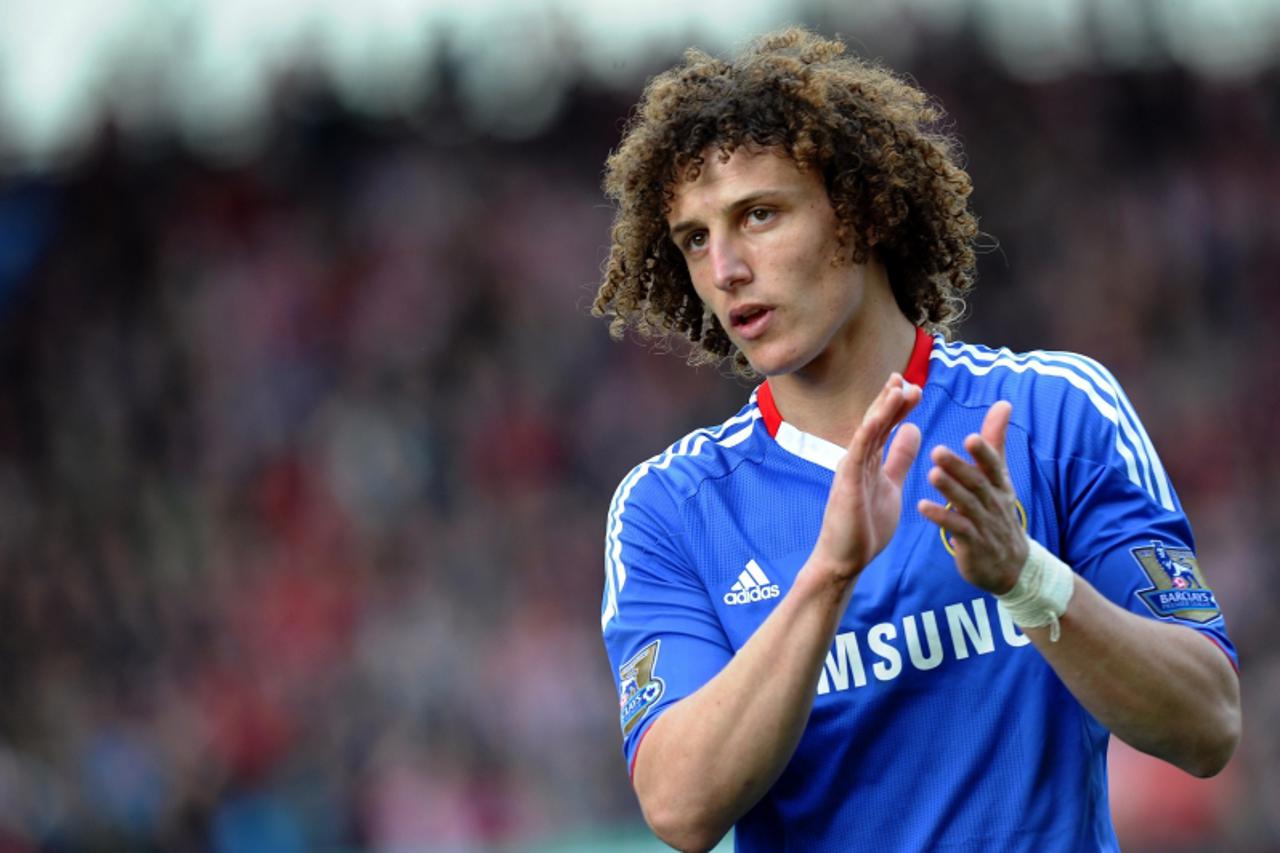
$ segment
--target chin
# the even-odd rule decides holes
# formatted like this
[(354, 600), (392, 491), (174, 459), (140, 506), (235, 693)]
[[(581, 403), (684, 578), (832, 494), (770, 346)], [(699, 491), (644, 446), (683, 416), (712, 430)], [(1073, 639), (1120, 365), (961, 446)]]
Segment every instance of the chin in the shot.
[(771, 377), (790, 374), (802, 369), (809, 361), (798, 354), (783, 354), (763, 352), (755, 353), (746, 353), (747, 359), (754, 371), (764, 377)]

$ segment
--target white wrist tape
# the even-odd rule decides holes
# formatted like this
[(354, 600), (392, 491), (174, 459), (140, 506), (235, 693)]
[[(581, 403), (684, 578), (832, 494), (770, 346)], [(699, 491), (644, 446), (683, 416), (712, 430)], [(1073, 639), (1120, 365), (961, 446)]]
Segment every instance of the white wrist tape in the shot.
[(1035, 628), (1050, 625), (1050, 642), (1057, 642), (1060, 637), (1059, 618), (1066, 610), (1074, 589), (1074, 571), (1036, 541), (1028, 537), (1029, 550), (1027, 560), (1013, 588), (1004, 594), (996, 595), (999, 607), (1004, 609), (1014, 623), (1021, 628)]

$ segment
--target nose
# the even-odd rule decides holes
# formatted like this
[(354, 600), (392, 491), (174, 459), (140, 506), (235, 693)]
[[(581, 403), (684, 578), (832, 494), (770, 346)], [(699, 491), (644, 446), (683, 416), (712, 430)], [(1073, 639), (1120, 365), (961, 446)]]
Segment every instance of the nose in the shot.
[(743, 284), (750, 282), (752, 278), (751, 268), (740, 246), (733, 239), (723, 238), (713, 241), (709, 251), (713, 276), (713, 282), (716, 288), (726, 291), (730, 291)]

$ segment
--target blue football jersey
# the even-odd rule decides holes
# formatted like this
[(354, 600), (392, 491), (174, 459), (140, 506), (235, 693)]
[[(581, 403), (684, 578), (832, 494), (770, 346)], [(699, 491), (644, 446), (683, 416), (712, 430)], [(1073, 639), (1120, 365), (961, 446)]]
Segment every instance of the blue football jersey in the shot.
[[(1034, 850), (1118, 850), (1109, 812), (1106, 765), (1107, 730), (1081, 706), (992, 597), (961, 579), (942, 531), (915, 510), (919, 498), (941, 499), (926, 481), (928, 450), (938, 443), (959, 450), (993, 403), (1004, 398), (1013, 404), (1006, 446), (1007, 463), (1028, 533), (1121, 607), (1147, 617), (1184, 624), (1216, 643), (1238, 664), (1216, 601), (1196, 561), (1191, 529), (1153, 446), (1116, 380), (1100, 364), (1079, 355), (1051, 352), (1016, 353), (936, 339), (920, 331), (906, 377), (923, 388), (922, 400), (908, 418), (923, 432), (923, 448), (904, 484), (901, 519), (894, 538), (859, 577), (817, 683), (810, 720), (794, 755), (772, 789), (735, 826), (739, 851)], [(630, 767), (647, 728), (669, 707), (716, 675), (788, 591), (817, 539), (832, 475), (845, 450), (782, 421), (766, 381), (740, 412), (717, 427), (695, 431), (629, 472), (613, 496), (607, 519), (602, 631), (618, 689), (624, 754)]]

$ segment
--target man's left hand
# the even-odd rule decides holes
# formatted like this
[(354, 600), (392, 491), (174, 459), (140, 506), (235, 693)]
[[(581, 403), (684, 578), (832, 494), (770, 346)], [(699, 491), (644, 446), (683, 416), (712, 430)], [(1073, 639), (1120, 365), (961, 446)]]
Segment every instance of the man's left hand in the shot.
[(1005, 462), (1005, 442), (1012, 406), (1008, 401), (999, 401), (988, 410), (979, 434), (968, 435), (962, 444), (974, 462), (967, 462), (947, 447), (938, 444), (929, 455), (935, 466), (928, 473), (928, 480), (949, 502), (947, 507), (923, 498), (917, 505), (921, 514), (940, 526), (953, 544), (957, 567), (964, 580), (995, 595), (1005, 593), (1015, 584), (1028, 555), (1028, 544)]

